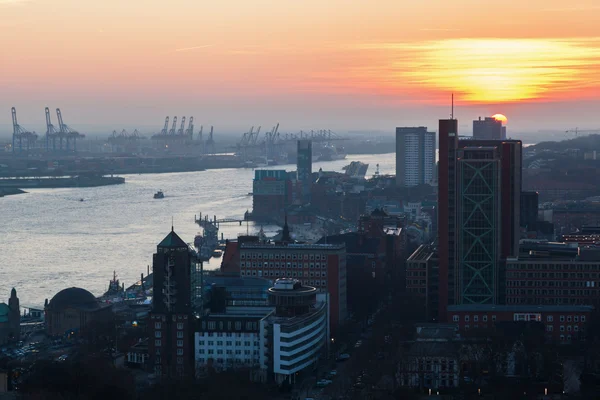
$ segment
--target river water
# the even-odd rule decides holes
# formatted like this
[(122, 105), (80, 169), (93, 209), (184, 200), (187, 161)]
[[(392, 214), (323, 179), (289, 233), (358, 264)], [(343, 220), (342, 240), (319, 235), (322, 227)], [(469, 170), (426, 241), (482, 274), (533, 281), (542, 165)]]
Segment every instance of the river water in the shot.
[[(196, 172), (137, 175), (125, 175), (126, 183), (122, 185), (88, 188), (43, 189), (31, 190), (25, 194), (0, 198), (1, 221), (0, 226), (0, 301), (7, 301), (12, 287), (16, 288), (22, 305), (28, 307), (41, 307), (45, 300), (65, 288), (75, 286), (84, 288), (97, 295), (103, 294), (114, 271), (126, 286), (133, 284), (152, 262), (152, 255), (156, 250), (156, 246), (170, 230), (172, 220), (176, 231), (186, 242), (192, 242), (195, 234), (201, 230), (194, 222), (194, 216), (201, 213), (220, 218), (233, 217), (242, 218), (245, 211), (252, 209), (252, 197), (247, 194), (252, 191), (253, 169), (222, 169)], [(313, 163), (313, 171), (341, 171), (351, 160), (369, 163), (368, 177), (375, 172), (375, 165), (379, 162), (381, 174), (394, 174), (396, 156), (392, 153), (380, 155), (349, 155), (345, 160)], [(259, 228), (251, 225), (223, 224), (220, 230), (226, 238), (235, 238), (241, 232), (255, 233)], [(221, 259), (214, 259), (205, 265), (205, 269), (219, 268)], [(165, 199), (153, 200), (153, 194), (159, 189), (164, 191)], [(295, 170), (295, 164), (268, 168)], [(265, 227), (266, 233), (275, 233), (278, 227)]]

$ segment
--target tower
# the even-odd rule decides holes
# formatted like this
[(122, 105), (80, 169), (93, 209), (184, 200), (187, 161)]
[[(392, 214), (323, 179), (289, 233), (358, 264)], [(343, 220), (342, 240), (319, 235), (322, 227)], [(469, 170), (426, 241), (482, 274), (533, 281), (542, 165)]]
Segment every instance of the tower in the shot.
[(173, 229), (158, 245), (157, 250), (153, 257), (153, 303), (149, 321), (150, 338), (149, 345), (150, 364), (157, 376), (167, 376), (180, 378), (193, 376), (194, 365), (193, 358), (193, 340), (194, 328), (193, 299), (195, 283), (195, 270), (196, 260), (187, 244), (176, 234)]
[(12, 287), (11, 294), (8, 305), (9, 307), (9, 322), (10, 330), (9, 337), (11, 340), (18, 341), (20, 340), (20, 309), (19, 298), (18, 300), (16, 289)]
[(435, 158), (436, 141), (434, 132), (428, 132), (426, 127), (398, 127), (396, 130), (396, 182), (398, 186), (411, 187), (432, 182), (434, 178)]

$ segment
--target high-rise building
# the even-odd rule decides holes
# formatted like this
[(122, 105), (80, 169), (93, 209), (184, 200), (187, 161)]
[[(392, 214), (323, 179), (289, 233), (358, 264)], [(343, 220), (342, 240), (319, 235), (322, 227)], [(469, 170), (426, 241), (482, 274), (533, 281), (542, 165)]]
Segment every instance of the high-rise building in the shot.
[(518, 253), (521, 186), (521, 170), (522, 142), (517, 140), (458, 140), (456, 120), (440, 120), (439, 135), (440, 153), (438, 185), (439, 281), (439, 319), (446, 322), (448, 305), (473, 304), (497, 304), (504, 302), (504, 265), (507, 257), (515, 257)]
[(396, 127), (396, 182), (398, 186), (412, 187), (422, 184), (428, 184), (432, 182), (434, 178), (436, 141), (434, 132), (428, 132), (426, 127)]
[(533, 231), (537, 231), (537, 224), (539, 204), (538, 192), (522, 192), (521, 195), (520, 222), (520, 226), (525, 229), (529, 232)]
[(298, 140), (297, 145), (297, 180), (301, 182), (302, 188), (302, 199), (304, 203), (310, 203), (310, 193), (312, 182), (312, 144), (311, 140)]
[(194, 376), (194, 304), (196, 296), (196, 284), (195, 279), (197, 262), (193, 252), (187, 244), (173, 230), (157, 245), (157, 251), (153, 257), (153, 301), (148, 323), (150, 338), (148, 345), (149, 361), (157, 376), (184, 377)]
[(479, 119), (473, 121), (473, 139), (481, 139), (502, 140), (506, 139), (506, 128), (503, 126), (502, 121), (496, 119), (492, 117), (486, 117), (482, 120), (480, 116)]

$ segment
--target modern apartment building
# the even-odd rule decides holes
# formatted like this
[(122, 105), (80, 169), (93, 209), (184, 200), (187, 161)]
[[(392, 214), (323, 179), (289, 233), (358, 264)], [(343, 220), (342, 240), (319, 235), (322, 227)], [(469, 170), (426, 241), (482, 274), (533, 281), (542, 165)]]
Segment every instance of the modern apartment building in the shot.
[(428, 132), (426, 127), (396, 127), (396, 184), (399, 186), (410, 187), (422, 184), (428, 184), (433, 182), (436, 159), (435, 155), (436, 147), (436, 140), (434, 132)]

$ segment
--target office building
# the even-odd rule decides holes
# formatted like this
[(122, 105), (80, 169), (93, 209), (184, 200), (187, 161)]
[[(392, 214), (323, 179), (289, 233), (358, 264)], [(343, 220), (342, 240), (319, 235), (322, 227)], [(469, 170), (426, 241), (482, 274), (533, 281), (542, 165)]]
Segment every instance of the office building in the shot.
[(440, 150), (438, 203), (439, 265), (439, 317), (442, 322), (447, 320), (446, 306), (465, 304), (501, 304), (504, 300), (504, 259), (517, 256), (520, 233), (521, 164), (522, 144), (516, 140), (505, 141), (489, 140), (458, 140), (456, 120), (440, 120), (439, 135)]
[(285, 213), (285, 208), (291, 203), (292, 193), (292, 183), (289, 178), (288, 173), (284, 170), (255, 170), (255, 174), (253, 182), (253, 190), (252, 194), (253, 198), (253, 217), (258, 219), (265, 218), (269, 219), (276, 218), (282, 218)]
[(302, 198), (303, 203), (310, 203), (310, 194), (312, 183), (312, 140), (298, 140), (297, 145), (297, 180), (301, 182)]
[(521, 192), (520, 213), (520, 227), (524, 229), (528, 232), (537, 232), (537, 224), (539, 205), (539, 197), (537, 192)]
[(299, 379), (303, 379), (301, 372), (310, 370), (327, 348), (329, 337), (328, 293), (320, 293), (316, 288), (303, 285), (298, 279), (285, 278), (279, 279), (262, 292), (267, 298), (267, 302), (259, 305), (255, 304), (234, 305), (227, 299), (231, 297), (239, 297), (241, 281), (249, 281), (249, 287), (256, 288), (263, 285), (257, 284), (258, 278), (238, 278), (229, 282), (223, 289), (229, 294), (225, 296), (218, 293), (211, 295), (206, 314), (202, 318), (195, 336), (196, 348), (195, 355), (197, 374), (201, 375), (209, 369), (218, 371), (242, 369), (250, 371), (252, 380), (264, 382), (268, 380), (273, 381), (280, 385), (284, 383), (293, 384)]
[(426, 127), (396, 127), (396, 183), (398, 186), (411, 187), (423, 184), (429, 184), (433, 182), (436, 159), (435, 155), (436, 147), (435, 132), (428, 132)]
[(479, 119), (473, 121), (473, 139), (496, 140), (502, 140), (506, 139), (506, 129), (503, 125), (502, 121), (496, 119), (492, 117), (486, 117), (482, 120), (480, 116)]
[(241, 243), (240, 248), (240, 276), (245, 277), (260, 277), (272, 280), (283, 278), (291, 278), (300, 280), (302, 284), (314, 287), (321, 293), (329, 293), (330, 313), (330, 326), (331, 334), (335, 335), (339, 326), (347, 318), (347, 302), (346, 249), (345, 244), (295, 244), (285, 241), (274, 243)]
[(197, 293), (196, 279), (198, 264), (194, 251), (172, 230), (157, 246), (157, 251), (153, 257), (153, 296), (152, 309), (148, 320), (150, 335), (148, 346), (149, 358), (149, 363), (156, 376), (185, 377), (193, 376), (194, 366), (194, 345), (193, 341), (194, 327), (194, 309), (196, 305)]

